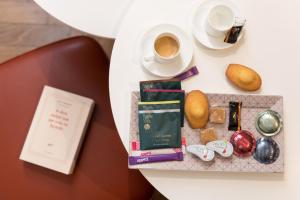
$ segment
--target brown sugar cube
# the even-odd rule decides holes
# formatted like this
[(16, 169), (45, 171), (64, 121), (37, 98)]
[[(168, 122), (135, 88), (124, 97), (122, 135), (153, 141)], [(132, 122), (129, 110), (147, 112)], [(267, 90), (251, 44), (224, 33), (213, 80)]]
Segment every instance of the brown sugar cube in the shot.
[(205, 145), (209, 142), (217, 140), (217, 136), (216, 133), (215, 128), (209, 128), (202, 130), (200, 133), (200, 142)]
[(210, 108), (210, 114), (209, 121), (212, 123), (223, 124), (225, 121), (226, 116), (225, 114), (225, 110), (224, 108), (220, 108), (216, 107), (214, 108)]

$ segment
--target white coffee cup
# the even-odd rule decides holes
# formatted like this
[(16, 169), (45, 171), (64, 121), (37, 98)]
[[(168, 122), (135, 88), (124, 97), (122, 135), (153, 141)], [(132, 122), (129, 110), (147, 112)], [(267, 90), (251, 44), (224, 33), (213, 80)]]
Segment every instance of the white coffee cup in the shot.
[(223, 5), (216, 5), (210, 9), (207, 16), (206, 25), (206, 32), (210, 35), (216, 37), (225, 36), (225, 35), (233, 26), (235, 17), (234, 12), (229, 6)]
[(174, 34), (169, 32), (165, 32), (156, 36), (153, 42), (152, 50), (149, 54), (144, 57), (144, 64), (146, 65), (153, 62), (158, 62), (163, 64), (168, 63), (174, 62), (180, 54), (180, 41), (178, 37)]

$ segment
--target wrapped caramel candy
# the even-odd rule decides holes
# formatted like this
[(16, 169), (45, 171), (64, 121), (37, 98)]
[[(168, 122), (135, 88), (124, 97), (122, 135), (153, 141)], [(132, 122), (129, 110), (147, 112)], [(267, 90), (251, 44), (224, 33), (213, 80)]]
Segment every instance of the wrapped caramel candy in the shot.
[(213, 107), (211, 108), (210, 109), (210, 114), (209, 119), (210, 123), (212, 123), (223, 124), (225, 121), (226, 116), (225, 113), (225, 109), (223, 108), (217, 107)]
[(209, 128), (202, 130), (200, 133), (200, 142), (205, 145), (206, 144), (209, 142), (217, 140), (217, 136), (216, 133), (215, 128)]

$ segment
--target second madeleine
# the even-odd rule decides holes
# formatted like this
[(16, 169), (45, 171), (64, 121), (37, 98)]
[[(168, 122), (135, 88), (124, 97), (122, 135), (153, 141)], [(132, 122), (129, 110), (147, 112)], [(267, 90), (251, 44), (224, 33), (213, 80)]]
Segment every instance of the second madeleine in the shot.
[(209, 113), (209, 105), (207, 97), (204, 93), (199, 90), (193, 90), (186, 96), (185, 103), (185, 114), (190, 126), (195, 129), (201, 128), (205, 127), (208, 121)]
[(229, 80), (236, 86), (243, 90), (250, 91), (254, 91), (259, 90), (262, 84), (262, 81), (260, 76), (257, 72), (250, 68), (239, 64), (230, 64), (227, 69), (226, 71), (226, 75)]

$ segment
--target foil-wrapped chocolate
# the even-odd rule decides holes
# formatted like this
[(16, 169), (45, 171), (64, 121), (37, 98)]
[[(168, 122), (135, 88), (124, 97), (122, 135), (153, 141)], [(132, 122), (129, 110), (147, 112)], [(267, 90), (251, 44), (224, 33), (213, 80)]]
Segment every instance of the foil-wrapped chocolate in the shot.
[(234, 133), (233, 134), (230, 139), (230, 143), (233, 145), (234, 155), (238, 156), (239, 157), (244, 157), (252, 155), (255, 149), (256, 145), (256, 141), (252, 133), (248, 131), (244, 130), (240, 130), (242, 131), (237, 131)]
[(278, 159), (280, 152), (280, 150), (278, 144), (271, 138), (261, 138), (257, 140), (256, 149), (254, 155), (253, 154), (254, 159), (261, 163), (265, 164), (269, 164), (273, 163)]
[(237, 17), (235, 18), (235, 22), (232, 28), (228, 31), (224, 40), (224, 42), (232, 44), (236, 43), (241, 33), (246, 21), (246, 19)]
[(241, 112), (242, 102), (229, 102), (229, 111), (230, 109), (229, 117), (229, 121), (228, 130), (232, 131), (236, 131), (241, 130)]
[(258, 114), (257, 118), (256, 119), (256, 130), (264, 136), (273, 136), (277, 134), (281, 131), (283, 125), (283, 121), (281, 116), (280, 115), (280, 114), (275, 111), (271, 110), (267, 110)]

